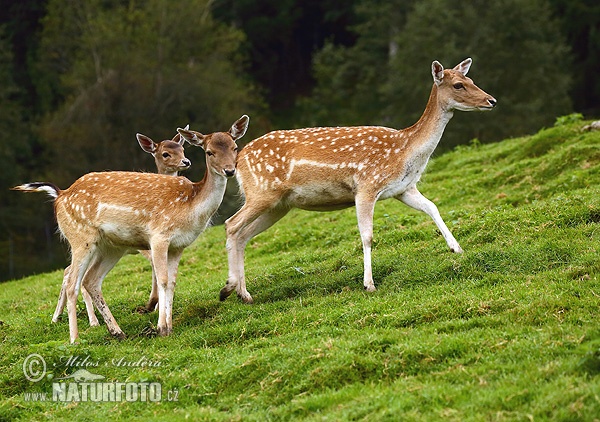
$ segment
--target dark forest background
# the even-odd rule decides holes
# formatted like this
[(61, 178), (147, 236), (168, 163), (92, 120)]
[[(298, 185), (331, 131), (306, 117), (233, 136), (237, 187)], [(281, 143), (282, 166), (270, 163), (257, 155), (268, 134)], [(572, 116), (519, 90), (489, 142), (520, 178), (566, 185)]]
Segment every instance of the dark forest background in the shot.
[[(177, 128), (189, 123), (192, 129), (207, 133), (226, 129), (243, 113), (252, 117), (244, 143), (271, 130), (320, 125), (383, 125), (400, 128), (413, 124), (422, 113), (432, 84), (430, 66), (434, 58), (450, 68), (468, 56), (474, 61), (469, 77), (500, 101), (494, 113), (464, 116), (457, 112), (441, 142), (439, 152), (470, 141), (490, 142), (534, 132), (553, 123), (557, 116), (579, 111), (587, 118), (600, 116), (600, 4), (595, 0), (342, 0), (31, 0), (20, 2), (1, 0), (0, 25), (0, 281), (65, 266), (69, 252), (59, 240), (50, 202), (42, 195), (26, 195), (8, 190), (11, 186), (30, 181), (51, 181), (64, 188), (86, 172), (106, 170), (155, 170), (152, 158), (140, 150), (134, 135), (140, 132), (156, 140), (171, 138)], [(187, 146), (186, 154), (194, 164), (185, 176), (198, 181), (204, 172), (203, 151)], [(229, 217), (240, 203), (233, 183), (216, 221)]]

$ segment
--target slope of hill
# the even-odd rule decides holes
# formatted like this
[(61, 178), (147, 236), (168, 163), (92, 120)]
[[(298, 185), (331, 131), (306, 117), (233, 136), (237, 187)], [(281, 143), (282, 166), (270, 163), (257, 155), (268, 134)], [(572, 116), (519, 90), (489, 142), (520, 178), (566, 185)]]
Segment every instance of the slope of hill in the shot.
[[(109, 306), (128, 338), (122, 342), (110, 338), (105, 327), (89, 327), (82, 302), (80, 306), (80, 345), (69, 346), (67, 315), (55, 325), (50, 322), (62, 279), (61, 271), (0, 284), (0, 420), (57, 419), (104, 420), (108, 418), (218, 420), (548, 420), (593, 420), (600, 415), (600, 326), (598, 318), (600, 263), (600, 132), (582, 131), (583, 122), (564, 117), (558, 125), (531, 136), (489, 145), (475, 143), (433, 159), (419, 189), (434, 202), (466, 253), (452, 254), (428, 217), (390, 199), (376, 206), (373, 261), (377, 292), (370, 294), (362, 290), (362, 252), (353, 209), (329, 213), (294, 212), (248, 245), (246, 258), (247, 284), (256, 304), (244, 305), (233, 297), (221, 303), (217, 295), (227, 276), (224, 227), (211, 227), (183, 254), (174, 305), (174, 334), (166, 339), (152, 336), (157, 314), (136, 314), (150, 292), (151, 267), (141, 256), (126, 256), (106, 278), (103, 289)], [(141, 401), (139, 397), (99, 403), (82, 395), (83, 383), (63, 378), (82, 368), (103, 378), (104, 400), (117, 399), (106, 390), (111, 383), (130, 383), (129, 389), (151, 384), (162, 391), (158, 401)], [(69, 383), (79, 389), (68, 395), (53, 392), (53, 383)]]

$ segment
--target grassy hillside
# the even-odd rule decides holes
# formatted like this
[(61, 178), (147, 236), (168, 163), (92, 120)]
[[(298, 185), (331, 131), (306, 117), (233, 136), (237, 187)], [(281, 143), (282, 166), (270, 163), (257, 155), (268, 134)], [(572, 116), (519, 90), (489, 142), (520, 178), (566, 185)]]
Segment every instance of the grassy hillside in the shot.
[[(181, 262), (174, 307), (174, 335), (165, 339), (152, 336), (157, 314), (139, 315), (133, 310), (149, 296), (151, 274), (149, 265), (140, 255), (125, 257), (104, 281), (105, 299), (128, 337), (124, 342), (110, 339), (104, 326), (89, 328), (82, 303), (79, 321), (81, 344), (69, 346), (67, 315), (57, 324), (50, 323), (62, 277), (60, 271), (0, 284), (0, 420), (35, 420), (58, 419), (99, 420), (126, 418), (141, 420), (181, 419), (200, 420), (413, 420), (417, 421), (594, 420), (600, 416), (600, 247), (600, 132), (582, 132), (583, 122), (561, 119), (562, 124), (529, 137), (508, 140), (494, 145), (471, 145), (433, 159), (419, 189), (434, 202), (466, 253), (452, 255), (430, 219), (394, 200), (383, 201), (376, 206), (373, 260), (376, 293), (368, 294), (362, 289), (362, 252), (353, 209), (329, 213), (294, 212), (249, 245), (246, 258), (248, 286), (256, 304), (246, 306), (233, 297), (222, 303), (217, 296), (227, 277), (224, 227), (212, 227), (187, 250)], [(81, 368), (68, 363), (71, 356), (97, 365), (86, 368), (112, 382), (157, 382), (162, 386), (161, 402), (68, 403), (32, 400), (32, 393), (52, 394), (52, 379), (64, 377)], [(29, 382), (23, 374), (23, 362), (34, 352), (47, 362), (47, 375), (38, 382)], [(158, 366), (142, 366), (141, 362), (154, 361)], [(123, 366), (125, 360), (138, 365)]]

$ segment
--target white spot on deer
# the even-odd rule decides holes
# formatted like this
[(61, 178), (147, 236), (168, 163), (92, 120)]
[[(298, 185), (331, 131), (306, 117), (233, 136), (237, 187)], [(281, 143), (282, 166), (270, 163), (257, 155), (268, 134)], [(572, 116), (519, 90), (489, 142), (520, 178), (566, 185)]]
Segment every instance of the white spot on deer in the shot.
[(268, 172), (271, 173), (273, 172), (274, 168), (272, 165), (268, 164), (266, 164), (265, 167)]

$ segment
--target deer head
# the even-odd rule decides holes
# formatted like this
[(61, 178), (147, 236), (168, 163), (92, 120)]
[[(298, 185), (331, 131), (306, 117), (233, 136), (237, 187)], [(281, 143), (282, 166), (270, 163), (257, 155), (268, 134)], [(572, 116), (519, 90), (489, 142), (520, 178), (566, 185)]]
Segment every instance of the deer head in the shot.
[(472, 58), (467, 58), (452, 69), (444, 69), (442, 65), (437, 61), (432, 62), (432, 73), (434, 82), (438, 89), (438, 98), (442, 103), (442, 107), (447, 111), (455, 110), (466, 111), (484, 111), (493, 109), (497, 103), (495, 99), (475, 85), (471, 79), (466, 76), (470, 68), (472, 62)]
[[(164, 140), (158, 143), (153, 141), (150, 137), (137, 133), (136, 137), (141, 148), (146, 152), (150, 154), (154, 157), (157, 168), (159, 174), (175, 175), (180, 171), (187, 170), (191, 165), (191, 161), (185, 157), (183, 145), (185, 139), (177, 134), (170, 140)], [(189, 128), (188, 124), (185, 129)]]
[(199, 146), (205, 150), (206, 156), (207, 170), (221, 176), (230, 177), (235, 174), (237, 152), (238, 148), (236, 144), (237, 140), (244, 136), (248, 127), (249, 121), (249, 117), (244, 115), (234, 123), (228, 132), (218, 132), (208, 135), (204, 135), (199, 132), (178, 128), (177, 131), (186, 141), (195, 146)]

